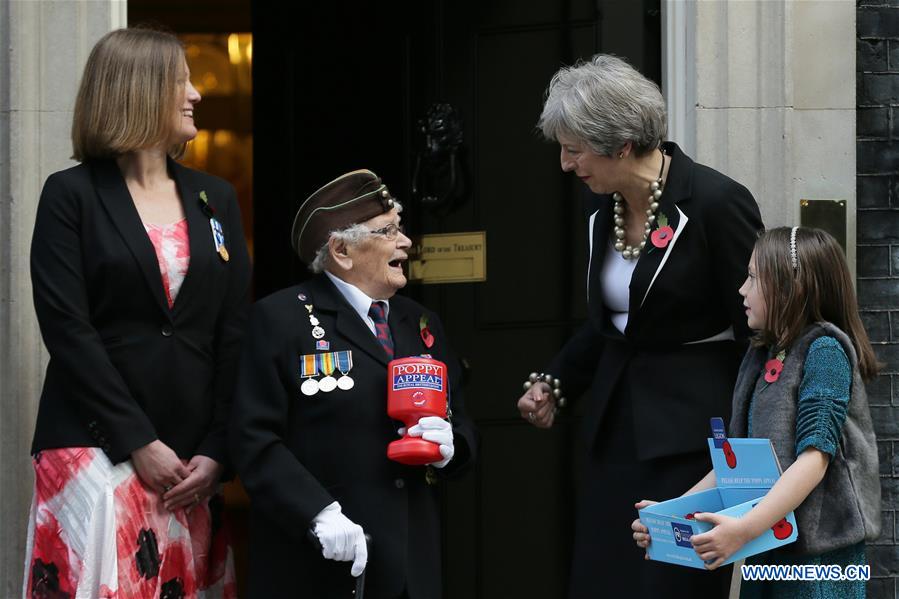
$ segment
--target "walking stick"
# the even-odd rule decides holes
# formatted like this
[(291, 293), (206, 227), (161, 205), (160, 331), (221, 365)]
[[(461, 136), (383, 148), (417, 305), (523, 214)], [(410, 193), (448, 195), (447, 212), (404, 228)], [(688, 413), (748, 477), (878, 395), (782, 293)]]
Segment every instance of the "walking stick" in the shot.
[[(365, 579), (367, 567), (367, 563), (365, 567), (356, 580), (355, 599), (364, 599)], [(371, 536), (367, 532), (364, 536), (368, 555), (370, 556), (371, 544)]]
[[(365, 578), (367, 566), (356, 579), (356, 584), (354, 592), (354, 599), (364, 599)], [(320, 553), (323, 549), (321, 543), (314, 531), (311, 528), (307, 530), (307, 539), (317, 548)], [(372, 538), (368, 533), (364, 533), (364, 538), (366, 543), (367, 551), (370, 554)]]

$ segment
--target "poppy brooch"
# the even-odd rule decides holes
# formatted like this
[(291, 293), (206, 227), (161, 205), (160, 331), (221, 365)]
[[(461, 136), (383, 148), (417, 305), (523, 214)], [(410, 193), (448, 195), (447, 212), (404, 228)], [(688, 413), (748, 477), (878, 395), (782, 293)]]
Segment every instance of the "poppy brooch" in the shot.
[(653, 246), (657, 248), (666, 248), (673, 238), (674, 234), (674, 231), (670, 225), (667, 216), (663, 213), (659, 213), (657, 220), (658, 227), (653, 232), (650, 237), (650, 240)]
[(428, 327), (429, 320), (426, 315), (422, 315), (419, 320), (420, 337), (426, 348), (430, 349), (434, 345), (435, 339), (430, 330), (429, 325)]
[(764, 370), (764, 379), (769, 385), (777, 381), (782, 371), (786, 354), (785, 350), (781, 350), (774, 358), (770, 359), (765, 363)]

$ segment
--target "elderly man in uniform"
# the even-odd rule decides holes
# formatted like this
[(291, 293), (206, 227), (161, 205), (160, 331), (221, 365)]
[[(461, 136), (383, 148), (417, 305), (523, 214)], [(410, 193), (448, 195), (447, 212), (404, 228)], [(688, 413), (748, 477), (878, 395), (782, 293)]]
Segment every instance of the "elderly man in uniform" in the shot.
[[(394, 294), (407, 283), (401, 266), (411, 242), (400, 227), (401, 206), (373, 172), (361, 170), (341, 176), (313, 193), (299, 208), (292, 231), (292, 246), (317, 275), (309, 281), (271, 295), (254, 305), (240, 368), (231, 429), (233, 457), (252, 502), (249, 596), (253, 598), (352, 597), (357, 576), (366, 568), (365, 598), (438, 598), (441, 594), (439, 507), (435, 484), (473, 462), (476, 446), (475, 433), (462, 404), (459, 370), (438, 317), (415, 302)], [(450, 422), (435, 416), (424, 417), (408, 433), (439, 444), (441, 459), (426, 466), (408, 466), (387, 459), (386, 448), (397, 437), (399, 424), (386, 414), (387, 366), (390, 359), (427, 354), (448, 364)], [(371, 535), (370, 548), (363, 535)]]

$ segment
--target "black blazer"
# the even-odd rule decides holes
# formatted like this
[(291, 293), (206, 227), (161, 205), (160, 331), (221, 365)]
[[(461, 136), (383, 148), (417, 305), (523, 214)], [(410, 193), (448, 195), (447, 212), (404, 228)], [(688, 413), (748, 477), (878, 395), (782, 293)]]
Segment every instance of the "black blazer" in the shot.
[[(231, 432), (234, 463), (251, 499), (251, 535), (249, 597), (263, 599), (303, 597), (350, 597), (355, 581), (350, 575), (350, 563), (325, 560), (306, 536), (313, 517), (336, 499), (345, 514), (373, 537), (366, 574), (366, 597), (396, 597), (406, 588), (409, 598), (438, 598), (441, 593), (440, 525), (437, 487), (426, 482), (426, 468), (400, 465), (386, 458), (387, 445), (397, 438), (398, 423), (386, 414), (387, 355), (363, 321), (324, 273), (302, 284), (282, 290), (258, 302), (253, 308), (239, 372)], [(455, 452), (453, 460), (443, 469), (433, 469), (439, 478), (454, 475), (472, 462), (476, 449), (475, 431), (466, 415), (461, 392), (459, 367), (437, 316), (410, 299), (395, 295), (390, 301), (388, 320), (397, 358), (427, 353), (448, 364)], [(311, 305), (330, 345), (328, 351), (352, 351), (354, 388), (307, 396), (301, 393), (300, 356), (318, 353), (305, 305)], [(419, 334), (419, 318), (427, 315), (436, 342), (427, 349)]]
[[(128, 459), (133, 450), (159, 438), (185, 460), (200, 453), (227, 465), (226, 431), (234, 376), (248, 304), (250, 267), (234, 188), (224, 180), (168, 162), (169, 171), (176, 181), (188, 223), (190, 242), (190, 266), (172, 310), (166, 301), (156, 255), (115, 161), (98, 159), (54, 174), (47, 179), (39, 203), (31, 250), (31, 268), (35, 307), (42, 335), (50, 355), (31, 452), (54, 447), (100, 446), (114, 463)], [(225, 262), (215, 253), (209, 218), (200, 205), (199, 193), (203, 190), (223, 227), (230, 260)]]
[[(630, 386), (636, 437), (639, 433), (638, 456), (643, 459), (704, 449), (709, 432), (709, 416), (728, 417), (736, 373), (750, 334), (739, 289), (747, 275), (748, 262), (762, 224), (758, 207), (749, 190), (719, 172), (691, 161), (673, 142), (662, 145), (672, 161), (658, 212), (666, 215), (676, 235), (666, 248), (654, 248), (640, 256), (631, 279), (628, 323), (623, 336), (612, 324), (603, 301), (600, 274), (613, 226), (612, 197), (598, 196), (598, 210), (590, 216), (591, 251), (588, 276), (588, 320), (546, 368), (560, 379), (567, 396), (576, 397), (591, 387), (591, 403), (584, 421), (590, 443), (595, 439), (607, 403), (617, 383)], [(732, 326), (735, 340), (694, 344), (690, 343), (715, 336)]]

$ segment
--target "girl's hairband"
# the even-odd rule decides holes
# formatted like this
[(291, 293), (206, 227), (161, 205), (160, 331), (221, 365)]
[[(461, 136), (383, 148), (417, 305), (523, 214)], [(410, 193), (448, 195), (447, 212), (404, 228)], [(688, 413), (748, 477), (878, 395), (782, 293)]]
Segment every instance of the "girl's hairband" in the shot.
[(798, 270), (798, 258), (796, 244), (796, 237), (797, 231), (799, 227), (794, 226), (791, 230), (790, 237), (790, 254), (792, 267), (794, 271)]

